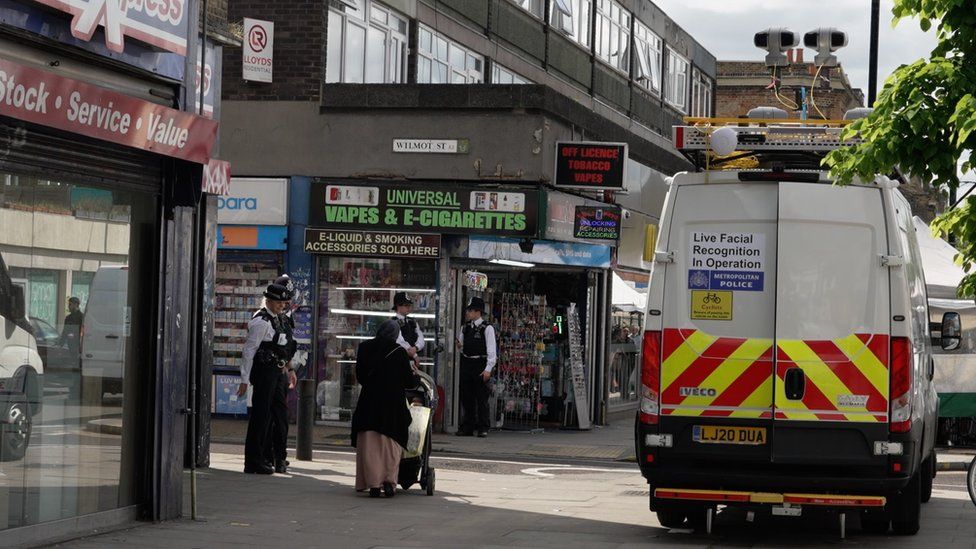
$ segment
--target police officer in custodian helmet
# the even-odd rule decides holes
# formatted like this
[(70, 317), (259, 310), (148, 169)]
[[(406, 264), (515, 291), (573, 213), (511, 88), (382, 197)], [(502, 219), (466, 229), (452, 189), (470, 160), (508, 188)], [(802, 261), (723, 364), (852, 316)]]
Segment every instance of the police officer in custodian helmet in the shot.
[(241, 372), (241, 383), (237, 393), (240, 398), (246, 395), (249, 383), (253, 388), (251, 414), (249, 418), (245, 447), (245, 473), (260, 474), (273, 474), (274, 466), (267, 461), (265, 453), (269, 438), (274, 395), (289, 360), (289, 355), (294, 347), (292, 333), (280, 318), (292, 297), (292, 292), (285, 286), (271, 283), (264, 293), (265, 305), (254, 314), (248, 325), (248, 333), (244, 348)]

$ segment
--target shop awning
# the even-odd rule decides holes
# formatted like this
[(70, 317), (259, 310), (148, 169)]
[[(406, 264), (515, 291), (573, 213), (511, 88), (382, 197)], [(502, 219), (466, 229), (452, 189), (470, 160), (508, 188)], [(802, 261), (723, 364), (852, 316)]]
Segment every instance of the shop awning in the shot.
[(639, 312), (643, 313), (646, 307), (646, 303), (647, 299), (646, 294), (639, 292), (630, 286), (617, 274), (613, 272), (612, 293), (612, 304), (614, 308), (626, 312)]

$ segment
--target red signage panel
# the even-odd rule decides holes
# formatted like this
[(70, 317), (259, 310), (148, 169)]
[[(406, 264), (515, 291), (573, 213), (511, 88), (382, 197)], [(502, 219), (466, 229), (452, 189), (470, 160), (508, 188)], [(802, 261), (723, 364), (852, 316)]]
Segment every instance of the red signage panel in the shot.
[(208, 163), (217, 133), (217, 122), (45, 71), (6, 60), (0, 58), (0, 115), (13, 118), (202, 164)]
[(628, 149), (626, 143), (580, 142), (557, 142), (557, 148), (554, 186), (600, 190), (619, 190), (624, 188), (625, 167), (628, 157)]

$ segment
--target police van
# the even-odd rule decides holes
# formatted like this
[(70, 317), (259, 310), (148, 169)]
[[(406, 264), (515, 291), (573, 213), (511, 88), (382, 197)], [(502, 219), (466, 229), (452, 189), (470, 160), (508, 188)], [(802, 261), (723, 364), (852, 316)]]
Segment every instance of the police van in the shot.
[[(643, 338), (640, 406), (636, 426), (636, 447), (642, 473), (650, 486), (650, 507), (664, 527), (676, 527), (688, 520), (709, 530), (717, 506), (739, 506), (783, 516), (799, 516), (813, 507), (837, 513), (843, 531), (847, 514), (859, 513), (863, 530), (911, 535), (919, 530), (921, 503), (929, 499), (936, 470), (935, 442), (938, 400), (933, 383), (933, 342), (926, 301), (926, 289), (911, 210), (896, 181), (883, 176), (836, 187), (819, 165), (825, 152), (844, 145), (839, 136), (845, 121), (811, 123), (806, 120), (703, 120), (674, 128), (675, 146), (704, 170), (678, 174), (671, 180), (656, 239)], [(945, 314), (939, 344), (958, 345), (959, 315)], [(717, 159), (711, 149), (718, 140), (734, 142), (736, 153)]]

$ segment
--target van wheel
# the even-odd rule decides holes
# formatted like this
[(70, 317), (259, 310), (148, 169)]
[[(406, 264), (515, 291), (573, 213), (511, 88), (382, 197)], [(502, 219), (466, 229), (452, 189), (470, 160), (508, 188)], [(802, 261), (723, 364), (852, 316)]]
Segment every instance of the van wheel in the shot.
[(920, 528), (922, 473), (922, 468), (920, 468), (901, 492), (894, 499), (892, 507), (892, 528), (895, 534), (905, 536), (917, 534)]
[(660, 510), (656, 512), (659, 523), (666, 528), (680, 528), (684, 524), (686, 517), (686, 513), (678, 510)]
[(2, 436), (0, 436), (0, 461), (14, 461), (21, 460), (25, 456), (32, 429), (32, 423), (28, 406), (24, 403), (13, 403), (8, 406), (3, 417), (4, 421), (2, 425)]
[(936, 463), (936, 457), (934, 453), (930, 457), (923, 462), (920, 469), (921, 483), (921, 494), (920, 501), (923, 503), (927, 503), (931, 500), (935, 475)]

